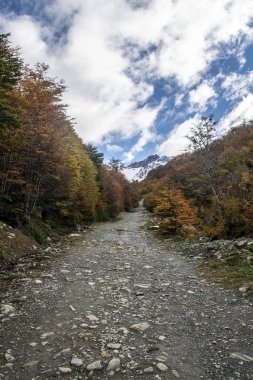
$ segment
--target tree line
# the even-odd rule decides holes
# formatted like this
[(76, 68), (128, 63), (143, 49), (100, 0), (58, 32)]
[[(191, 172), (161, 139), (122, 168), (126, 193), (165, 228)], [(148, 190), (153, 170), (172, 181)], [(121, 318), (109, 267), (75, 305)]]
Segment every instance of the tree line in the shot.
[(161, 233), (169, 235), (175, 234), (184, 235), (198, 231), (199, 235), (205, 235), (211, 238), (234, 238), (252, 235), (253, 231), (253, 122), (245, 122), (229, 131), (223, 138), (216, 138), (215, 133), (215, 123), (213, 116), (201, 117), (192, 128), (189, 137), (189, 151), (174, 158), (165, 165), (151, 171), (146, 179), (141, 185), (141, 189), (145, 196), (145, 206), (154, 213), (157, 219)]
[(33, 68), (26, 65), (22, 59), (18, 48), (12, 47), (8, 34), (0, 34), (0, 41), (0, 215), (1, 219), (15, 226), (27, 226), (28, 231), (34, 223), (41, 223), (49, 229), (53, 229), (60, 225), (65, 226), (75, 226), (81, 223), (90, 223), (97, 220), (102, 221), (115, 218), (122, 210), (130, 210), (138, 201), (133, 187), (118, 170), (103, 164), (103, 154), (98, 152), (96, 147), (90, 144), (85, 144), (74, 131), (73, 121), (67, 116), (66, 107), (62, 100), (65, 89), (64, 82), (48, 77), (48, 66), (44, 64), (38, 64)]

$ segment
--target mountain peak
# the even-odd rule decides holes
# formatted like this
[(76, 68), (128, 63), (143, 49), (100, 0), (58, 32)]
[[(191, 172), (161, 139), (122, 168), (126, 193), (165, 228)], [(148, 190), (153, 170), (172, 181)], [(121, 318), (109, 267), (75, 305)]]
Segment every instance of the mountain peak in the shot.
[(165, 165), (170, 159), (169, 157), (164, 156), (160, 157), (160, 156), (156, 154), (148, 156), (146, 159), (140, 161), (134, 162), (124, 167), (122, 171), (123, 173), (129, 181), (140, 181), (144, 179), (147, 175), (149, 171), (161, 165)]

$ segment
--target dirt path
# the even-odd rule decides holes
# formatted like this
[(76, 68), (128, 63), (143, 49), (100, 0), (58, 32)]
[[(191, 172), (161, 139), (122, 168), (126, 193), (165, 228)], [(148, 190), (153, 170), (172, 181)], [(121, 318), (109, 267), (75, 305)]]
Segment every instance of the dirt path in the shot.
[[(253, 363), (250, 358), (240, 358), (239, 353), (253, 357), (253, 323), (252, 302), (229, 290), (222, 289), (203, 278), (188, 260), (166, 250), (165, 246), (139, 227), (146, 213), (140, 210), (125, 216), (122, 221), (100, 225), (76, 240), (66, 252), (52, 261), (48, 269), (40, 272), (34, 271), (18, 282), (18, 287), (11, 286), (2, 299), (2, 304), (15, 307), (14, 316), (6, 315), (11, 312), (5, 308), (5, 314), (0, 317), (0, 379), (102, 379), (116, 378), (121, 380), (136, 379), (182, 379), (186, 380), (207, 379), (214, 380), (253, 379)], [(146, 331), (136, 331), (130, 326), (141, 323), (135, 327)], [(106, 370), (109, 362), (112, 370)]]

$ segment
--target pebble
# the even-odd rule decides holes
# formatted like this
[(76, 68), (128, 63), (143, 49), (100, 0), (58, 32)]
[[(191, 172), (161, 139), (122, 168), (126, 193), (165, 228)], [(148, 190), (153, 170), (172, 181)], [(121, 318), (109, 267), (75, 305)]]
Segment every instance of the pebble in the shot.
[(98, 370), (103, 368), (102, 363), (101, 365), (101, 360), (97, 360), (99, 361), (95, 361), (87, 365), (86, 369), (89, 371), (94, 370)]
[(15, 307), (12, 307), (14, 306), (7, 304), (3, 304), (5, 305), (1, 305), (1, 314), (2, 314), (6, 315), (4, 316), (15, 315), (16, 311)]
[(161, 363), (157, 363), (156, 367), (157, 367), (160, 371), (165, 372), (169, 369), (168, 368), (165, 364)]
[(11, 354), (7, 352), (8, 353), (4, 353), (6, 354), (4, 355), (7, 362), (9, 362), (9, 363), (14, 361), (15, 359)]
[(121, 362), (120, 364), (120, 359), (118, 358), (113, 358), (113, 360), (112, 358), (108, 364), (107, 369), (108, 372), (114, 371), (112, 372), (117, 371), (120, 369)]
[(59, 372), (61, 372), (63, 374), (71, 373), (72, 372), (71, 368), (67, 367), (60, 367), (58, 368)]
[(108, 348), (113, 349), (118, 349), (122, 346), (121, 345), (120, 343), (108, 343), (107, 346)]
[(235, 359), (244, 361), (249, 362), (253, 362), (253, 357), (248, 356), (248, 355), (237, 353), (232, 353), (229, 357), (233, 359)]
[(139, 332), (143, 332), (147, 330), (150, 326), (147, 322), (142, 322), (140, 323), (134, 324), (129, 328), (132, 330)]
[(98, 319), (96, 316), (92, 315), (88, 315), (86, 316), (91, 322), (95, 322), (99, 320)]
[(46, 338), (54, 335), (56, 333), (52, 332), (47, 332), (49, 333), (45, 333), (41, 335), (41, 339), (45, 339)]
[(78, 367), (82, 366), (83, 364), (83, 360), (79, 358), (75, 357), (73, 357), (70, 364), (75, 366)]
[(154, 368), (152, 367), (148, 367), (144, 369), (143, 372), (146, 373), (153, 373), (154, 372)]
[(39, 362), (38, 360), (33, 360), (35, 361), (31, 361), (24, 364), (24, 367), (27, 368), (31, 368), (36, 366)]
[(172, 370), (172, 374), (177, 378), (179, 378), (180, 377), (178, 371), (176, 370)]

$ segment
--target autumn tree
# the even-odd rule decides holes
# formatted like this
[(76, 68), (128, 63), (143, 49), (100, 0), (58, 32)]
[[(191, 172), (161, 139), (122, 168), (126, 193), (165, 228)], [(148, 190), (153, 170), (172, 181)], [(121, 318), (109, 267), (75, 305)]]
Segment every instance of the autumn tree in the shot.
[(168, 189), (163, 189), (157, 197), (157, 205), (154, 210), (155, 216), (159, 218), (159, 229), (162, 234), (167, 235), (175, 235), (182, 234), (185, 225), (190, 226), (198, 225), (198, 221), (196, 213), (189, 201), (186, 200), (181, 191), (173, 188)]

